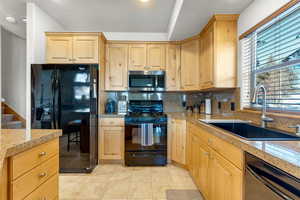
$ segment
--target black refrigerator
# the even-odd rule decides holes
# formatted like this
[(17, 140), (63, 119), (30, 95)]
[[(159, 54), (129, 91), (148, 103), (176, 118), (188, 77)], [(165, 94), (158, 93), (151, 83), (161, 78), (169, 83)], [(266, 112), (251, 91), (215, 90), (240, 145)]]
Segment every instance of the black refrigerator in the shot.
[(32, 129), (62, 129), (63, 135), (59, 138), (60, 142), (60, 172), (65, 173), (88, 173), (92, 172), (98, 161), (98, 110), (97, 106), (98, 98), (98, 65), (82, 64), (33, 64), (31, 68), (31, 119)]

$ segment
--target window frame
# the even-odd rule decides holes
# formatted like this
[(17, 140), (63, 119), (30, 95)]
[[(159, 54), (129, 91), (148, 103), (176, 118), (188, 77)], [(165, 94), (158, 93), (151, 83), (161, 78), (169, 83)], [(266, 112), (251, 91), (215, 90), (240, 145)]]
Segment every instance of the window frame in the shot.
[[(249, 105), (243, 106), (245, 103), (245, 93), (241, 90), (241, 110), (261, 110), (261, 105), (251, 103), (251, 96), (256, 86), (256, 79), (257, 71), (261, 73), (260, 71), (264, 71), (265, 70), (257, 70), (256, 55), (257, 33), (267, 29), (276, 23), (277, 23), (283, 19), (276, 20), (276, 18), (281, 17), (287, 11), (299, 3), (300, 5), (300, 0), (293, 0), (285, 5), (270, 16), (265, 19), (240, 36), (240, 40), (247, 38), (250, 36), (251, 44), (250, 48), (251, 52), (251, 64), (249, 73), (249, 79), (250, 85), (248, 89), (250, 94), (250, 100)], [(300, 64), (300, 58), (295, 60), (289, 61), (276, 65), (270, 67), (271, 69), (265, 71), (271, 71), (275, 69), (281, 69), (285, 67), (296, 65)], [(299, 114), (300, 110), (293, 110), (280, 108), (268, 107), (268, 112), (280, 113), (291, 114)], [(244, 66), (242, 66), (242, 77), (244, 76), (243, 73), (246, 73), (243, 71)], [(242, 63), (244, 60), (243, 55), (241, 55), (242, 59)], [(243, 90), (243, 82), (241, 89)]]

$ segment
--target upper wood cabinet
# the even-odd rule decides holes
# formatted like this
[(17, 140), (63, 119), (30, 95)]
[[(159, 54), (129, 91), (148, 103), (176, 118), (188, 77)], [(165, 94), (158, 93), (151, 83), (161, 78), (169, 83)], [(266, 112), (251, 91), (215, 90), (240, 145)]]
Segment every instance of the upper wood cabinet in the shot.
[(108, 90), (126, 90), (127, 88), (127, 76), (128, 68), (127, 70), (128, 56), (128, 45), (126, 44), (108, 44), (106, 50), (106, 57), (107, 55), (106, 61), (105, 82), (105, 89)]
[(87, 34), (75, 33), (71, 34), (65, 33), (46, 33), (47, 38), (46, 63), (53, 63), (57, 64), (64, 63), (86, 63), (88, 64), (99, 63), (99, 38), (98, 34)]
[(73, 36), (73, 58), (74, 63), (97, 63), (99, 62), (98, 41), (98, 36)]
[(129, 44), (129, 67), (128, 65), (129, 70), (165, 70), (166, 54), (165, 44), (151, 44), (141, 43), (138, 43), (134, 44)]
[(73, 56), (73, 40), (72, 36), (58, 36), (54, 35), (52, 36), (47, 36), (47, 50), (46, 62), (49, 63), (68, 63), (72, 62)]
[(151, 70), (163, 70), (165, 69), (166, 57), (165, 52), (166, 54), (165, 45), (163, 44), (148, 44), (147, 47), (147, 66), (151, 67)]
[(129, 66), (128, 66), (130, 70), (144, 70), (145, 67), (147, 62), (147, 45), (145, 44), (129, 44)]
[(200, 49), (200, 89), (223, 88), (232, 88), (236, 87), (237, 55), (237, 23), (238, 15), (215, 15), (208, 24), (203, 30), (200, 35), (201, 46)]
[(183, 43), (181, 47), (181, 89), (190, 91), (191, 90), (199, 90), (199, 85), (200, 87), (199, 80), (199, 41), (200, 40), (196, 39)]
[(214, 80), (214, 76), (213, 72), (214, 68), (213, 63), (214, 65), (214, 51), (213, 32), (213, 27), (209, 27), (205, 32), (204, 31), (200, 40), (200, 84), (201, 88), (208, 88), (213, 87)]
[(166, 57), (166, 89), (169, 91), (176, 91), (180, 90), (180, 78), (181, 80), (180, 71), (180, 53), (181, 49), (180, 45), (173, 44), (169, 44), (168, 46), (167, 44)]

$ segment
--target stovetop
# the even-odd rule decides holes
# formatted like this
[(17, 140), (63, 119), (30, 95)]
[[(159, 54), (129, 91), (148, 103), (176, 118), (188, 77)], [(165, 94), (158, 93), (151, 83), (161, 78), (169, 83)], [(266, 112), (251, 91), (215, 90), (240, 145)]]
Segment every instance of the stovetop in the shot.
[(126, 115), (125, 116), (125, 123), (151, 123), (155, 124), (160, 123), (167, 123), (167, 115), (163, 113), (130, 113)]

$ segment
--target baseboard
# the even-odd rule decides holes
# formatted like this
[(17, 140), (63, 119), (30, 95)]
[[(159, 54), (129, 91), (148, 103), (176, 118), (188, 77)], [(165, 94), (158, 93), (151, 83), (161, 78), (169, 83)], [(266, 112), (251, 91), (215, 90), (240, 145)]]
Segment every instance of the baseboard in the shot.
[(24, 127), (25, 127), (26, 123), (26, 120), (21, 116), (13, 109), (7, 104), (3, 102), (2, 101), (2, 105), (4, 108), (4, 113), (7, 114), (13, 114), (14, 116), (13, 120), (16, 121), (21, 121)]
[(172, 164), (178, 167), (188, 170), (188, 169), (187, 165), (179, 163), (175, 161), (172, 161)]
[(105, 159), (100, 159), (99, 162), (99, 164), (120, 164), (124, 165), (124, 160), (111, 160), (107, 159), (103, 160)]

